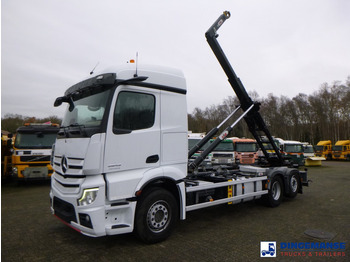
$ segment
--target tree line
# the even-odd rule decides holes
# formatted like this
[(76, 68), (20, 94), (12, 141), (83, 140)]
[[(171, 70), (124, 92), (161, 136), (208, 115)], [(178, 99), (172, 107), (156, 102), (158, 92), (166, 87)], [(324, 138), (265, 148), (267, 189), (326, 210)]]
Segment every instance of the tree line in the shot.
[[(261, 103), (260, 112), (272, 135), (287, 140), (294, 140), (316, 144), (321, 140), (330, 140), (334, 143), (339, 140), (350, 139), (350, 75), (344, 83), (337, 81), (331, 84), (325, 83), (320, 86), (319, 90), (310, 95), (300, 93), (291, 99), (285, 96), (277, 97), (270, 93), (266, 98), (260, 98), (256, 92), (249, 93), (253, 100)], [(188, 117), (189, 130), (195, 133), (204, 132), (208, 132), (222, 121), (240, 104), (237, 98), (231, 96), (223, 100), (221, 104), (209, 106), (204, 109), (196, 107)], [(229, 136), (252, 138), (245, 121), (241, 121), (233, 130)], [(236, 119), (232, 118), (231, 124)]]
[(17, 114), (6, 114), (1, 120), (1, 128), (2, 132), (3, 130), (13, 134), (16, 133), (17, 128), (22, 126), (26, 123), (45, 123), (49, 122), (53, 123), (60, 124), (62, 120), (56, 116), (51, 116), (43, 118), (30, 117)]

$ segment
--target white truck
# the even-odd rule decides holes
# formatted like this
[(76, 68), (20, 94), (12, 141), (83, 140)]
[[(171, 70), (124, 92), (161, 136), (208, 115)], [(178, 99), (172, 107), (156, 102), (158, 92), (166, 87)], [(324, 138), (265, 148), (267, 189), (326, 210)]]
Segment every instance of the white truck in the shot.
[[(307, 185), (307, 172), (285, 166), (282, 158), (276, 160), (276, 154), (270, 156), (263, 146), (261, 140), (257, 141), (266, 157), (265, 165), (261, 166), (241, 166), (236, 169), (231, 167), (208, 170), (201, 170), (200, 164), (215, 146), (227, 136), (238, 121), (244, 117), (254, 136), (258, 138), (264, 135), (271, 137), (258, 111), (259, 105), (251, 101), (237, 77), (228, 79), (241, 102), (242, 115), (230, 126), (199, 156), (192, 163), (187, 160), (217, 132), (224, 122), (212, 130), (188, 153), (186, 94), (187, 90), (185, 78), (180, 70), (160, 67), (126, 65), (106, 70), (69, 88), (62, 97), (56, 98), (55, 107), (67, 102), (67, 109), (53, 149), (52, 163), (54, 170), (50, 194), (52, 213), (66, 224), (83, 234), (94, 237), (135, 232), (139, 238), (148, 243), (153, 243), (165, 240), (171, 233), (178, 219), (184, 220), (189, 211), (226, 203), (239, 203), (263, 197), (270, 206), (278, 206), (284, 196), (293, 197), (302, 192), (302, 184)], [(206, 33), (207, 40), (216, 55), (224, 55), (216, 39), (216, 31), (230, 15), (226, 10)], [(219, 60), (223, 67), (230, 64)], [(238, 111), (238, 107), (226, 120)], [(238, 88), (232, 83), (238, 83)]]
[[(189, 133), (188, 136), (188, 150), (189, 150), (193, 147), (201, 140), (205, 137), (205, 133)], [(209, 154), (206, 158), (202, 163), (202, 164), (204, 167), (211, 166), (212, 156), (212, 154)], [(198, 151), (191, 156), (188, 160), (190, 162), (195, 160), (196, 158), (203, 150), (209, 143), (208, 141), (208, 143)]]
[(282, 154), (289, 158), (291, 163), (301, 166), (305, 165), (304, 147), (302, 143), (298, 141), (288, 140), (284, 140), (280, 138), (276, 138), (278, 141), (280, 146), (280, 150)]

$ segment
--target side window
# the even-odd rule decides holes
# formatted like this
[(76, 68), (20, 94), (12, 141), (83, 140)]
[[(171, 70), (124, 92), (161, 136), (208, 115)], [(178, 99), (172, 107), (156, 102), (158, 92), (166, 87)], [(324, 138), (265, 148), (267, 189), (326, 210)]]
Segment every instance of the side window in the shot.
[(113, 129), (115, 133), (126, 132), (131, 132), (132, 130), (136, 130), (149, 128), (154, 125), (155, 117), (155, 98), (153, 95), (141, 93), (121, 91), (118, 96), (115, 108), (114, 113)]

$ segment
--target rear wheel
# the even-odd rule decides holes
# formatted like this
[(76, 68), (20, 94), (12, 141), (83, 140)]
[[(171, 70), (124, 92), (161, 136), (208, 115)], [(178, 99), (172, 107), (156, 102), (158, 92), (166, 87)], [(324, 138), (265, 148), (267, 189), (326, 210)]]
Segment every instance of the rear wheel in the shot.
[(267, 195), (264, 196), (264, 199), (266, 204), (271, 207), (275, 207), (279, 206), (282, 201), (283, 197), (283, 183), (281, 178), (276, 176), (274, 177), (273, 177), (271, 182), (271, 186), (269, 190)]
[(144, 197), (140, 200), (137, 206), (135, 221), (135, 232), (139, 238), (143, 241), (147, 243), (156, 243), (164, 240), (169, 237), (178, 220), (178, 208), (177, 203), (175, 198), (169, 191), (159, 188), (155, 188), (145, 193)]
[(300, 188), (300, 182), (299, 175), (296, 173), (295, 173), (291, 175), (289, 179), (289, 192), (286, 196), (291, 198), (295, 198)]

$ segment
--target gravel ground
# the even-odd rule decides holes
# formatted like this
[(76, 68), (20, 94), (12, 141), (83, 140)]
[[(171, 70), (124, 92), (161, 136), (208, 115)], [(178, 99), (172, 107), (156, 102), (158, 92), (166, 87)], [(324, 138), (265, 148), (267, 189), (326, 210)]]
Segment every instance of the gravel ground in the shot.
[[(231, 206), (223, 205), (188, 213), (186, 221), (180, 221), (172, 236), (166, 241), (152, 245), (146, 245), (142, 243), (132, 234), (92, 238), (80, 234), (63, 224), (50, 213), (49, 204), (49, 182), (33, 182), (20, 185), (13, 183), (2, 184), (1, 201), (1, 261), (139, 261), (255, 261), (260, 259), (260, 241), (277, 241), (277, 258), (273, 261), (350, 261), (350, 162), (343, 162), (325, 161), (321, 167), (310, 167), (308, 174), (313, 183), (293, 200), (287, 199), (278, 208), (269, 208), (255, 202), (250, 202)], [(340, 256), (334, 257), (334, 252), (305, 252), (298, 250), (290, 250), (285, 254), (280, 248), (281, 242), (346, 242), (346, 248), (341, 250)], [(308, 230), (319, 230), (330, 234), (329, 239), (322, 240), (309, 237), (304, 232)]]

